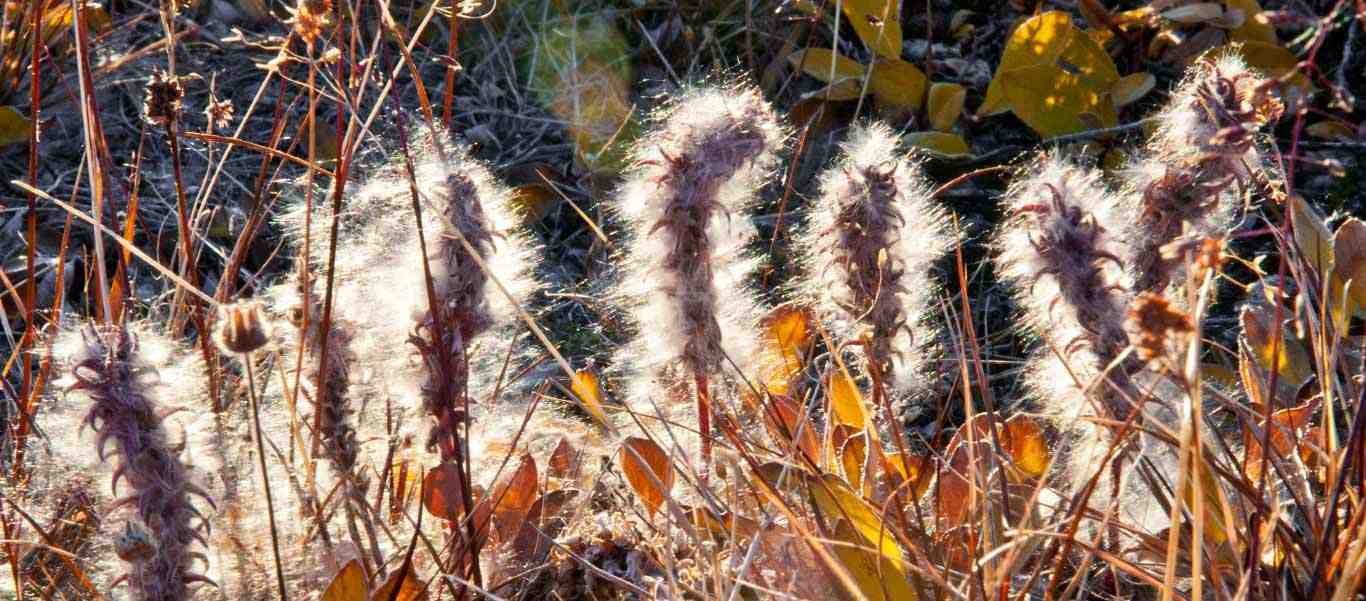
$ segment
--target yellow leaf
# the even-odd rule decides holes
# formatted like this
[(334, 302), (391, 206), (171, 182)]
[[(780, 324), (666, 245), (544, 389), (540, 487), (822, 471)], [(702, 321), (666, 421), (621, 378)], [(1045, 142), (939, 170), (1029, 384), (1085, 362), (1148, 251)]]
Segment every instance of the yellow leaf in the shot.
[(932, 480), (933, 468), (933, 459), (923, 455), (911, 455), (907, 462), (902, 455), (895, 453), (883, 454), (884, 464), (884, 470), (894, 472), (899, 481), (895, 483), (899, 490), (903, 484), (909, 483), (910, 495), (911, 500), (919, 499), (927, 491)]
[(931, 86), (929, 97), (928, 117), (931, 128), (941, 131), (946, 131), (952, 128), (962, 111), (967, 91), (959, 84), (940, 82)]
[(1237, 42), (1259, 42), (1273, 45), (1278, 43), (1276, 32), (1265, 13), (1256, 0), (1224, 0), (1225, 7), (1231, 10), (1240, 10), (1245, 16), (1243, 24), (1230, 32), (1230, 40)]
[(1254, 307), (1248, 306), (1243, 309), (1239, 317), (1243, 331), (1243, 339), (1262, 369), (1268, 370), (1275, 369), (1278, 374), (1278, 381), (1290, 387), (1297, 387), (1314, 373), (1308, 354), (1296, 341), (1290, 340), (1285, 336), (1284, 328), (1273, 322), (1273, 311), (1267, 307)]
[(990, 83), (983, 102), (976, 113), (980, 116), (995, 115), (1011, 109), (1002, 86), (1001, 75), (1012, 70), (1040, 64), (1052, 64), (1064, 51), (1074, 31), (1070, 15), (1060, 11), (1050, 11), (1031, 17), (1020, 24), (1011, 34), (993, 79)]
[(869, 87), (879, 102), (909, 110), (918, 110), (922, 103), (927, 80), (923, 72), (915, 66), (899, 59), (887, 60), (880, 60), (874, 63)]
[(28, 141), (32, 128), (31, 121), (12, 106), (0, 106), (0, 147), (11, 145)]
[(1351, 218), (1341, 224), (1334, 236), (1335, 265), (1334, 269), (1335, 279), (1339, 288), (1336, 298), (1341, 296), (1341, 287), (1346, 287), (1349, 302), (1354, 304), (1357, 313), (1366, 311), (1366, 223), (1356, 218)]
[(797, 51), (788, 56), (788, 61), (794, 68), (823, 82), (833, 84), (848, 80), (860, 81), (866, 72), (863, 65), (849, 58), (830, 50), (821, 48), (812, 48)]
[(830, 473), (819, 477), (813, 477), (809, 483), (809, 488), (812, 501), (827, 519), (833, 522), (838, 519), (848, 520), (853, 529), (866, 545), (878, 550), (885, 560), (899, 566), (903, 560), (903, 554), (890, 528), (886, 527), (873, 506), (867, 503), (842, 480)]
[(967, 156), (972, 152), (965, 141), (957, 134), (941, 132), (914, 132), (904, 135), (903, 142), (909, 147), (924, 150), (932, 154), (947, 157)]
[(863, 429), (867, 422), (869, 414), (865, 406), (861, 392), (857, 384), (843, 367), (839, 367), (832, 371), (827, 380), (828, 405), (834, 424), (844, 424), (852, 426), (857, 429)]
[(671, 491), (674, 481), (674, 471), (668, 456), (656, 443), (646, 438), (631, 437), (624, 441), (618, 453), (619, 464), (628, 482), (642, 501), (651, 517), (657, 512)]
[(1152, 74), (1145, 71), (1131, 74), (1118, 79), (1111, 89), (1111, 96), (1116, 107), (1123, 107), (1142, 98), (1150, 92), (1155, 86), (1155, 78)]
[(1043, 137), (1050, 138), (1092, 129), (1093, 125), (1087, 122), (1082, 114), (1095, 115), (1100, 111), (1103, 103), (1109, 102), (1104, 93), (1091, 88), (1080, 76), (1051, 65), (1039, 65), (1015, 70), (1004, 74), (1003, 86), (1012, 110), (1018, 117)]
[(368, 591), (364, 571), (358, 560), (352, 559), (339, 572), (333, 579), (319, 601), (367, 601)]
[(870, 601), (914, 601), (919, 598), (909, 585), (907, 576), (899, 564), (879, 555), (874, 548), (870, 548), (846, 520), (835, 520), (834, 535), (839, 542), (833, 545), (835, 554), (863, 595)]
[(1028, 416), (1021, 414), (1008, 419), (1004, 425), (1002, 445), (1016, 466), (1029, 477), (1036, 478), (1043, 476), (1050, 460), (1050, 453), (1042, 430), (1034, 420)]
[(1333, 248), (1332, 234), (1318, 211), (1297, 194), (1291, 197), (1291, 206), (1293, 213), (1293, 221), (1294, 239), (1300, 253), (1318, 274), (1328, 274), (1332, 272), (1335, 259)]
[(811, 341), (810, 328), (810, 310), (788, 303), (775, 309), (764, 318), (762, 346), (758, 371), (763, 385), (771, 393), (777, 395), (787, 394), (791, 378), (802, 370), (804, 358)]
[(897, 0), (840, 0), (844, 13), (855, 32), (868, 48), (878, 55), (890, 59), (899, 59), (903, 35), (900, 24), (898, 5)]
[(610, 424), (603, 409), (604, 403), (600, 380), (596, 372), (591, 369), (582, 369), (577, 371), (571, 381), (571, 389), (584, 408), (599, 424), (610, 428)]
[(846, 437), (838, 451), (846, 479), (854, 489), (863, 491), (866, 497), (868, 490), (863, 479), (867, 458), (867, 438), (861, 431), (853, 435)]

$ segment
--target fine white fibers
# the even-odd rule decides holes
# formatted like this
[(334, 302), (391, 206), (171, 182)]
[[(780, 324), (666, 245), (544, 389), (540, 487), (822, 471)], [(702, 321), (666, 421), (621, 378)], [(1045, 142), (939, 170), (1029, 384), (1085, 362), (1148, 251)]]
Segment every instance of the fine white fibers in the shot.
[(756, 90), (706, 88), (683, 92), (660, 116), (657, 128), (635, 148), (633, 168), (615, 198), (614, 210), (627, 223), (630, 237), (624, 260), (626, 266), (614, 295), (629, 310), (639, 334), (617, 354), (613, 369), (637, 381), (627, 383), (628, 390), (649, 390), (653, 384), (668, 385), (673, 379), (726, 372), (732, 360), (746, 374), (758, 346), (757, 328), (760, 312), (747, 280), (760, 260), (745, 250), (757, 234), (748, 212), (773, 165), (785, 134), (772, 111)]
[(815, 303), (822, 320), (839, 340), (857, 339), (861, 329), (871, 328), (879, 361), (891, 363), (893, 387), (908, 392), (917, 382), (928, 348), (939, 336), (925, 320), (936, 289), (930, 276), (932, 265), (956, 240), (948, 230), (945, 212), (931, 201), (931, 188), (919, 165), (900, 148), (898, 136), (883, 123), (855, 127), (841, 148), (840, 159), (821, 176), (820, 196), (812, 205), (807, 226), (796, 242), (805, 273), (796, 286), (798, 295)]

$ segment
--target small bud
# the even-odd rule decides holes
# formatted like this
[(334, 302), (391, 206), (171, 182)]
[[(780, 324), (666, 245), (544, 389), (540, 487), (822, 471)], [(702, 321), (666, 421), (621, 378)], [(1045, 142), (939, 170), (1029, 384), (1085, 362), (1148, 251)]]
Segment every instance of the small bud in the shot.
[(247, 354), (266, 345), (270, 337), (270, 327), (263, 321), (261, 306), (255, 302), (243, 302), (224, 306), (220, 310), (218, 330), (216, 334), (216, 341), (224, 353), (235, 354)]

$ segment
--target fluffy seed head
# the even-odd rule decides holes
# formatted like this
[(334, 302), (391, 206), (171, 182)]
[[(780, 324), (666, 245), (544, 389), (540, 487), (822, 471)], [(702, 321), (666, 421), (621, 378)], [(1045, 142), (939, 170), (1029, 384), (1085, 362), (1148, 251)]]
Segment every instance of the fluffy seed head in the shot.
[(1000, 274), (1013, 285), (1023, 305), (1028, 323), (1060, 349), (1072, 350), (1082, 343), (1103, 356), (1115, 357), (1128, 343), (1122, 326), (1127, 300), (1124, 277), (1118, 258), (1120, 251), (1111, 231), (1115, 229), (1108, 194), (1096, 171), (1082, 169), (1057, 156), (1046, 156), (1027, 168), (1028, 175), (1011, 186), (1004, 199), (1012, 216), (998, 237)]
[(1236, 55), (1228, 54), (1196, 64), (1174, 92), (1170, 101), (1155, 117), (1158, 127), (1137, 160), (1124, 174), (1127, 190), (1120, 197), (1128, 226), (1121, 236), (1127, 241), (1126, 263), (1131, 264), (1134, 291), (1163, 292), (1170, 284), (1181, 284), (1185, 276), (1184, 262), (1163, 258), (1161, 248), (1182, 236), (1223, 236), (1246, 190), (1262, 167), (1255, 141), (1259, 131), (1279, 117), (1283, 109), (1267, 79), (1248, 69)]
[(676, 365), (685, 375), (719, 373), (727, 355), (743, 368), (753, 353), (758, 310), (745, 281), (758, 261), (744, 251), (756, 233), (746, 211), (773, 165), (784, 134), (771, 108), (754, 88), (706, 88), (684, 92), (661, 115), (657, 127), (635, 150), (634, 165), (616, 199), (616, 210), (630, 225), (632, 237), (624, 264), (630, 265), (617, 292), (641, 331), (635, 343), (621, 353), (618, 364), (652, 379)]
[(842, 149), (840, 161), (821, 176), (821, 196), (813, 205), (807, 229), (798, 241), (807, 273), (799, 285), (801, 295), (814, 301), (823, 319), (842, 339), (853, 339), (861, 328), (871, 328), (873, 353), (880, 365), (890, 369), (893, 384), (903, 389), (911, 385), (924, 357), (916, 346), (937, 338), (921, 326), (934, 290), (929, 275), (933, 261), (949, 248), (955, 238), (948, 232), (944, 212), (930, 201), (930, 188), (917, 164), (898, 149), (898, 138), (886, 125), (857, 126)]
[(201, 529), (193, 524), (199, 513), (190, 501), (190, 494), (204, 494), (190, 480), (162, 424), (164, 408), (152, 398), (147, 386), (149, 368), (140, 361), (138, 339), (124, 327), (90, 327), (83, 332), (84, 347), (67, 360), (74, 390), (87, 398), (91, 404), (85, 422), (97, 432), (96, 453), (103, 462), (108, 444), (112, 442), (119, 464), (114, 473), (114, 487), (123, 479), (131, 491), (124, 501), (134, 508), (138, 523), (130, 522), (116, 548), (132, 565), (128, 580), (140, 601), (183, 601), (188, 598), (187, 584), (199, 577), (191, 572), (193, 542), (203, 540)]

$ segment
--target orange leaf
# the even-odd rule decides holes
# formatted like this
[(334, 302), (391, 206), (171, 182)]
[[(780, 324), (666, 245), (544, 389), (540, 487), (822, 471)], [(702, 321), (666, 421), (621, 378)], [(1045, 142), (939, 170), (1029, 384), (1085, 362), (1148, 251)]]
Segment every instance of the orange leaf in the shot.
[(1044, 475), (1050, 460), (1050, 453), (1042, 430), (1034, 419), (1022, 414), (1012, 417), (1004, 423), (1002, 445), (1016, 466), (1031, 478), (1038, 478)]
[(426, 585), (414, 576), (412, 569), (404, 571), (396, 571), (390, 574), (386, 580), (370, 597), (371, 601), (425, 601), (429, 598)]
[(631, 437), (624, 441), (618, 455), (619, 464), (627, 480), (652, 517), (656, 513), (670, 493), (674, 482), (674, 471), (668, 456), (656, 443), (646, 438)]
[(764, 422), (775, 442), (784, 445), (796, 444), (796, 449), (813, 462), (820, 460), (819, 445), (814, 423), (808, 414), (796, 403), (786, 396), (770, 394)]
[[(1275, 454), (1268, 461), (1278, 458), (1283, 459), (1306, 443), (1301, 442), (1303, 431), (1307, 429), (1315, 408), (1311, 401), (1298, 406), (1277, 411), (1272, 414), (1270, 426), (1264, 422), (1260, 426), (1267, 430), (1268, 441)], [(1247, 428), (1244, 433), (1247, 456), (1245, 471), (1249, 479), (1255, 483), (1261, 475), (1261, 464), (1264, 450), (1261, 444), (1261, 435)], [(1312, 449), (1306, 447), (1300, 451), (1302, 456), (1312, 457)], [(1271, 474), (1277, 473), (1272, 469)]]
[(366, 601), (368, 594), (368, 589), (363, 568), (358, 560), (352, 558), (338, 573), (333, 579), (319, 601)]
[(786, 304), (776, 308), (766, 316), (762, 325), (763, 335), (759, 370), (764, 387), (773, 395), (786, 395), (792, 377), (802, 370), (804, 357), (811, 343), (810, 326), (811, 314), (807, 308)]
[(493, 505), (493, 517), (497, 526), (497, 531), (502, 540), (507, 540), (514, 536), (536, 498), (539, 489), (538, 470), (534, 459), (529, 455), (525, 455), (516, 471), (506, 480), (495, 488), (491, 498)]
[(559, 478), (572, 478), (577, 476), (580, 460), (579, 453), (567, 439), (562, 437), (553, 451), (548, 462), (549, 475)]
[(452, 463), (444, 463), (429, 470), (424, 480), (425, 496), (422, 503), (429, 513), (435, 517), (449, 521), (457, 521), (464, 515), (463, 487), (457, 466)]
[(833, 422), (837, 424), (846, 424), (861, 430), (866, 425), (869, 414), (858, 386), (849, 374), (842, 366), (831, 372), (827, 380), (828, 405), (830, 410)]
[(610, 423), (602, 407), (604, 406), (602, 390), (599, 377), (596, 372), (591, 369), (582, 369), (577, 371), (571, 381), (571, 389), (577, 399), (588, 414), (601, 425), (610, 428)]

